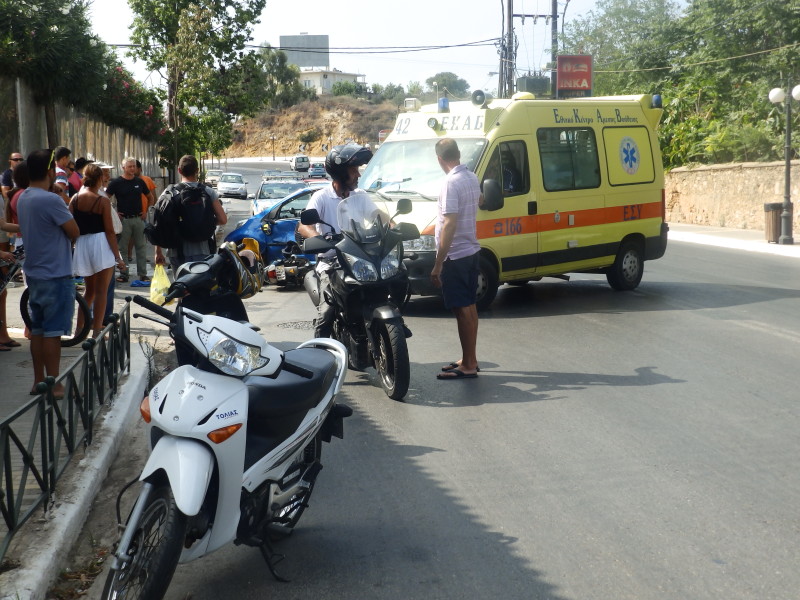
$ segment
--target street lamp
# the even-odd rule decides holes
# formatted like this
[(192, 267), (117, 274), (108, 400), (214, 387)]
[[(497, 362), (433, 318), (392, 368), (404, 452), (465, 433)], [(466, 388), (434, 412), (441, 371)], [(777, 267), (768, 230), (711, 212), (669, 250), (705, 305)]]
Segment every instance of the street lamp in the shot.
[(432, 84), (434, 86), (436, 94), (436, 105), (438, 106), (439, 95), (438, 88), (438, 83), (435, 81), (433, 81)]
[(275, 160), (275, 140), (276, 138), (273, 134), (272, 136), (271, 134), (270, 139), (272, 143), (272, 147), (273, 163)]
[[(793, 244), (792, 229), (792, 208), (790, 182), (791, 182), (791, 156), (792, 152), (791, 143), (791, 98), (787, 97), (786, 92), (781, 88), (774, 88), (769, 93), (769, 100), (776, 105), (784, 101), (785, 109), (785, 175), (784, 198), (781, 216), (781, 234), (778, 241), (779, 244)], [(795, 100), (800, 101), (800, 85), (796, 85), (791, 91), (791, 95)]]

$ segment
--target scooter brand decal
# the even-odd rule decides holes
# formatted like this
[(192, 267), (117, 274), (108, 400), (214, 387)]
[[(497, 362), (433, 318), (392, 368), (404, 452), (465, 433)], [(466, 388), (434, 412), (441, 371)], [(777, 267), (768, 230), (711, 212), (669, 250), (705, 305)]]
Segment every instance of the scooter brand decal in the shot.
[(188, 383), (190, 385), (198, 387), (204, 390), (208, 389), (206, 387), (206, 386), (200, 383), (195, 381), (192, 381)]
[(219, 420), (227, 419), (238, 415), (238, 411), (236, 410), (232, 410), (224, 413), (218, 414), (215, 417)]

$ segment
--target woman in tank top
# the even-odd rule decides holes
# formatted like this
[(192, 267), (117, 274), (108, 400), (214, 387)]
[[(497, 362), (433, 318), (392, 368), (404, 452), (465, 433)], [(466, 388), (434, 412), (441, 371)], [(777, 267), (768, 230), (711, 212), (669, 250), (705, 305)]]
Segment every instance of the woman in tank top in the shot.
[(69, 207), (79, 227), (81, 235), (76, 242), (73, 255), (73, 267), (76, 275), (84, 277), (86, 287), (84, 297), (92, 310), (93, 319), (92, 328), (94, 337), (101, 331), (106, 308), (108, 287), (114, 272), (114, 265), (123, 267), (124, 263), (120, 255), (113, 227), (110, 200), (98, 193), (102, 180), (102, 170), (96, 164), (88, 164), (84, 172), (83, 186), (72, 198)]

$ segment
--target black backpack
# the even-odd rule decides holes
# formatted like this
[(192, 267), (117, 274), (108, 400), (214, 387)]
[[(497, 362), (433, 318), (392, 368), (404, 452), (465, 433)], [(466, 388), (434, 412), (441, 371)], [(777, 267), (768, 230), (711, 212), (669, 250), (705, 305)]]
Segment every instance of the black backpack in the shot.
[(204, 185), (191, 186), (185, 183), (168, 187), (157, 202), (154, 208), (152, 222), (145, 225), (145, 235), (150, 243), (164, 248), (181, 249), (183, 241), (192, 242), (208, 241), (213, 238), (216, 228), (216, 216), (214, 212), (212, 199)]
[(145, 236), (151, 245), (172, 249), (177, 248), (182, 244), (179, 229), (179, 204), (175, 199), (173, 188), (167, 188), (157, 201), (152, 212), (151, 222), (146, 223), (144, 231)]
[(202, 183), (195, 186), (182, 183), (174, 187), (176, 193), (174, 197), (179, 201), (179, 228), (180, 236), (183, 240), (191, 242), (200, 242), (207, 241), (214, 236), (216, 229), (216, 217), (213, 206), (213, 202), (206, 186)]

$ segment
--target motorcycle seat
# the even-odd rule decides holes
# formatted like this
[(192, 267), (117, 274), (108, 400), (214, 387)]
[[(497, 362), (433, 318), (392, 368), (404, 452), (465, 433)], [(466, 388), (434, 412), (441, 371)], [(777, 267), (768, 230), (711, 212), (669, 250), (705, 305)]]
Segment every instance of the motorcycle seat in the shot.
[(301, 367), (312, 373), (312, 378), (306, 378), (283, 370), (274, 378), (255, 376), (247, 377), (244, 381), (249, 391), (249, 428), (258, 422), (278, 419), (297, 414), (301, 416), (320, 402), (331, 386), (337, 370), (336, 360), (330, 352), (317, 348), (303, 348), (290, 350), (285, 353), (285, 360)]

